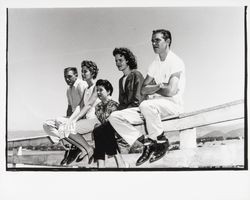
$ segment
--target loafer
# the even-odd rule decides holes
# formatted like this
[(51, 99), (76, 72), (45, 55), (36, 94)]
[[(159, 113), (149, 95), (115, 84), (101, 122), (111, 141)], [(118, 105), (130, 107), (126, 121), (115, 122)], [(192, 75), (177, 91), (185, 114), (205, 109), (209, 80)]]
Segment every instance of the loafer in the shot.
[(68, 165), (75, 161), (76, 158), (80, 155), (82, 151), (78, 148), (74, 148), (70, 150), (67, 160), (67, 165)]
[(163, 143), (156, 143), (156, 149), (149, 161), (149, 163), (152, 163), (159, 160), (164, 157), (167, 152), (168, 152), (169, 144), (168, 139), (167, 142)]
[(149, 161), (149, 159), (154, 152), (155, 150), (155, 142), (150, 141), (150, 144), (146, 145), (145, 144), (143, 148), (143, 152), (142, 154), (138, 159), (136, 162), (136, 166), (139, 166), (146, 162), (148, 159)]

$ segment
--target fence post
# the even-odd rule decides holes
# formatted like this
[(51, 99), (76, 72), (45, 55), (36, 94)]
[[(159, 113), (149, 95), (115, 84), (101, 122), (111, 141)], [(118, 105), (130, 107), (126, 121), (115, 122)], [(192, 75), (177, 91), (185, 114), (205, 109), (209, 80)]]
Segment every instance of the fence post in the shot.
[(186, 149), (195, 148), (197, 147), (196, 136), (196, 128), (192, 128), (190, 129), (181, 130), (180, 133), (180, 149)]

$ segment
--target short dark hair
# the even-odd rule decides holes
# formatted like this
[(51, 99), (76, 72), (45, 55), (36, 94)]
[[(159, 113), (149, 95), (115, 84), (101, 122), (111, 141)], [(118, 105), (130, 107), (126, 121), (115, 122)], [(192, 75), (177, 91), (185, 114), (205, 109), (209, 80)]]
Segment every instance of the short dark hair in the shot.
[(172, 40), (171, 32), (169, 30), (161, 29), (155, 29), (157, 30), (153, 30), (152, 35), (154, 35), (158, 33), (161, 33), (163, 35), (163, 39), (166, 41), (168, 39), (170, 39), (169, 48), (171, 46)]
[(122, 56), (125, 56), (123, 57), (127, 60), (125, 61), (128, 61), (128, 65), (130, 69), (137, 69), (137, 62), (134, 54), (127, 48), (122, 47), (120, 48), (115, 48), (113, 51), (113, 56), (117, 55), (118, 54)]
[(99, 70), (95, 62), (86, 60), (83, 60), (81, 64), (81, 68), (84, 66), (86, 66), (89, 70), (91, 73), (93, 77), (94, 80), (97, 76)]
[(100, 79), (96, 82), (96, 86), (103, 86), (106, 90), (110, 92), (110, 97), (112, 95), (113, 91), (113, 87), (111, 83), (107, 80)]
[(64, 69), (64, 74), (65, 74), (70, 71), (74, 71), (72, 72), (77, 76), (78, 76), (78, 72), (76, 67), (68, 67)]

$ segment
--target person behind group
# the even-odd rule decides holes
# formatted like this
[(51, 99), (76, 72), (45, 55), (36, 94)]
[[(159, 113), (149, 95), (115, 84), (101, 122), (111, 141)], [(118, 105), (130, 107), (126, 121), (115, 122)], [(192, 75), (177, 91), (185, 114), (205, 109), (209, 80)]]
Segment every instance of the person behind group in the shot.
[[(141, 89), (144, 78), (142, 74), (137, 70), (137, 62), (135, 57), (133, 53), (127, 48), (115, 48), (113, 51), (113, 55), (115, 58), (116, 65), (119, 71), (123, 71), (123, 76), (119, 80), (119, 105), (118, 110), (121, 110), (127, 108), (137, 107), (144, 99), (146, 95), (141, 95)], [(120, 154), (119, 155), (120, 151), (116, 140), (115, 131), (108, 121), (93, 129), (93, 133), (95, 144), (95, 150), (94, 157), (98, 164), (98, 167), (105, 167), (105, 154), (111, 156), (115, 156), (117, 167), (126, 167), (126, 164)], [(110, 114), (117, 112), (116, 111)]]
[(81, 150), (78, 156), (76, 161), (81, 161), (85, 155), (88, 155), (89, 161), (92, 156), (94, 152), (94, 148), (89, 144), (81, 134), (85, 134), (91, 132), (94, 128), (95, 124), (99, 122), (95, 114), (95, 106), (101, 101), (97, 97), (96, 81), (95, 80), (97, 76), (99, 70), (96, 64), (92, 61), (83, 60), (81, 64), (82, 79), (87, 82), (88, 86), (85, 90), (83, 97), (80, 103), (70, 117), (67, 122), (65, 126), (61, 129), (60, 133), (62, 138), (68, 138), (69, 142), (77, 147)]
[(169, 146), (169, 142), (164, 133), (163, 125), (161, 120), (165, 117), (183, 112), (183, 103), (182, 98), (185, 82), (185, 67), (183, 61), (175, 54), (170, 49), (172, 39), (170, 31), (162, 29), (158, 29), (153, 31), (151, 40), (153, 49), (157, 56), (149, 67), (148, 72), (143, 84), (141, 92), (144, 94), (149, 95), (149, 99), (142, 102), (138, 108), (134, 108), (126, 109), (121, 111), (113, 112), (109, 118), (110, 123), (114, 128), (131, 146), (141, 134), (132, 124), (142, 123), (144, 118), (145, 119), (148, 136), (145, 135), (143, 151), (141, 155), (136, 162), (137, 167), (138, 166), (149, 160), (150, 163), (154, 162), (162, 158), (166, 153)]
[[(67, 97), (68, 105), (66, 113), (66, 117), (60, 117), (56, 119), (46, 120), (48, 121), (44, 122), (43, 127), (44, 131), (48, 134), (54, 144), (58, 144), (61, 141), (63, 146), (67, 146), (60, 140), (59, 130), (58, 132), (58, 130), (61, 125), (65, 124), (67, 120), (71, 115), (73, 113), (77, 106), (80, 102), (83, 96), (84, 91), (87, 87), (87, 85), (86, 81), (84, 81), (78, 78), (78, 75), (77, 68), (73, 67), (68, 67), (64, 69), (64, 75), (65, 81), (69, 87), (67, 89), (66, 95)], [(66, 160), (68, 159), (74, 155), (75, 149), (76, 148), (72, 148), (72, 150), (66, 150), (63, 160), (62, 159), (61, 164), (63, 164), (68, 161)]]

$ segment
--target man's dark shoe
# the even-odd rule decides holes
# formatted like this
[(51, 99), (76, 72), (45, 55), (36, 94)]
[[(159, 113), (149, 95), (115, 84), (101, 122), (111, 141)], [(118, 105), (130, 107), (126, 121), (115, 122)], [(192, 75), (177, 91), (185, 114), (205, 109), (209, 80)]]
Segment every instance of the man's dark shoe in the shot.
[(136, 140), (139, 141), (141, 143), (143, 143), (145, 138), (145, 136), (143, 135), (141, 136)]
[(168, 140), (164, 134), (165, 134), (164, 131), (161, 135), (157, 136), (157, 143), (163, 143), (168, 142)]
[(144, 144), (143, 151), (142, 155), (140, 156), (136, 162), (136, 166), (138, 166), (142, 164), (147, 161), (154, 152), (155, 150), (155, 141), (152, 140), (148, 138), (145, 142)]
[(73, 163), (75, 159), (81, 154), (81, 150), (79, 148), (75, 147), (73, 148), (71, 148), (69, 152), (69, 155), (68, 155), (66, 164), (68, 165), (72, 163), (72, 161)]
[(155, 151), (149, 161), (151, 163), (156, 161), (164, 157), (165, 155), (168, 151), (169, 146), (169, 142), (167, 138), (166, 137), (166, 142), (162, 143), (156, 143), (155, 147), (156, 145)]
[(68, 157), (70, 150), (66, 150), (64, 154), (64, 157), (60, 163), (60, 165), (65, 165), (67, 162)]

